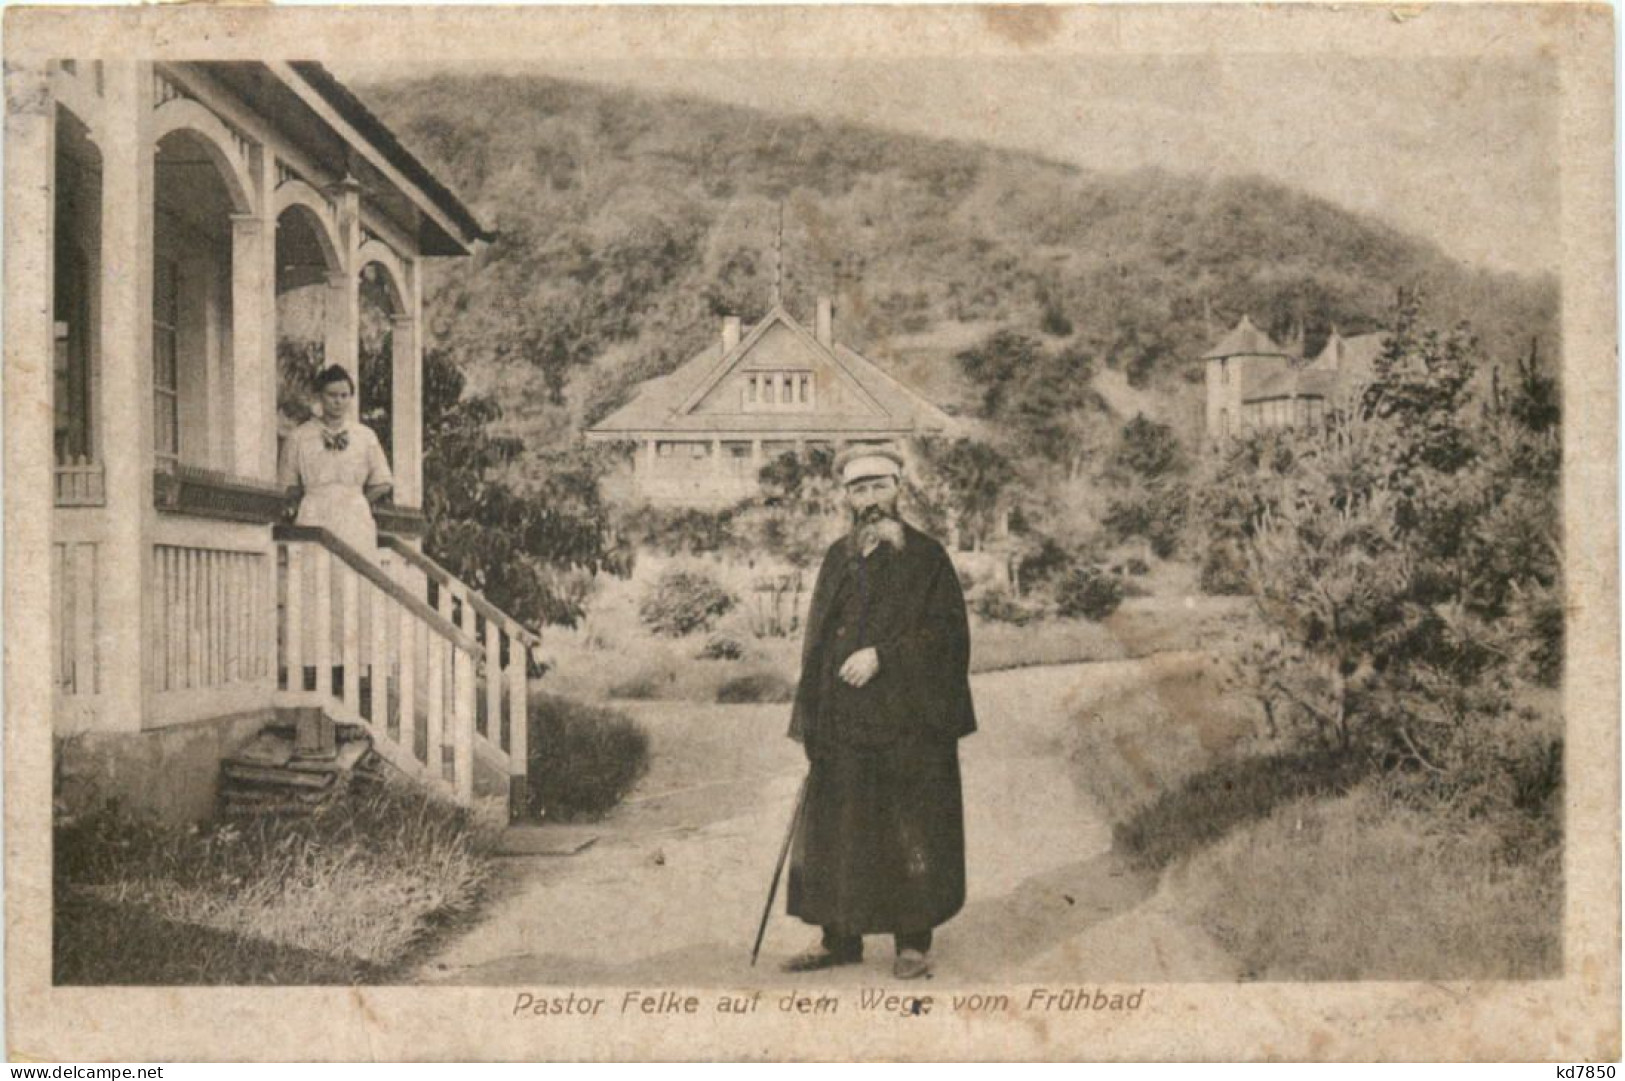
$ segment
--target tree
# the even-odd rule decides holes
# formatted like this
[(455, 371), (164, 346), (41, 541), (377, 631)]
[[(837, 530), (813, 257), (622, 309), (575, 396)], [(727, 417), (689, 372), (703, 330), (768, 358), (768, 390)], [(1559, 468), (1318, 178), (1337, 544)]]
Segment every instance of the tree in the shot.
[(1018, 477), (1012, 463), (997, 449), (986, 443), (962, 437), (950, 441), (923, 439), (918, 442), (924, 475), (921, 484), (941, 490), (941, 498), (960, 527), (968, 531), (974, 546), (981, 547), (993, 532), (999, 513), (1008, 506), (1008, 489)]
[(1020, 451), (1059, 467), (1067, 480), (1075, 480), (1096, 450), (1109, 409), (1091, 384), (1096, 366), (1091, 355), (1077, 349), (1066, 349), (1055, 355), (1042, 350), (1031, 362), (1013, 375), (998, 418)]
[(1060, 468), (1068, 480), (1077, 479), (1099, 442), (1100, 419), (1110, 414), (1107, 405), (1091, 385), (1096, 365), (1091, 354), (1072, 346), (1053, 354), (1038, 339), (1011, 330), (999, 330), (977, 346), (959, 353), (956, 358), (965, 376), (982, 391), (981, 415), (998, 423), (1018, 455), (1037, 458)]
[(829, 541), (830, 516), (839, 511), (839, 492), (833, 476), (834, 451), (829, 447), (817, 446), (778, 455), (760, 468), (758, 478), (760, 495), (740, 508), (740, 523), (752, 549), (768, 553), (798, 568), (812, 567), (822, 555)]
[(1158, 558), (1169, 558), (1177, 551), (1186, 523), (1189, 488), (1183, 479), (1189, 468), (1177, 436), (1169, 425), (1158, 423), (1138, 414), (1123, 427), (1106, 464), (1105, 475), (1119, 490), (1110, 500), (1102, 524), (1119, 540), (1142, 537)]
[(982, 416), (992, 417), (1001, 413), (1011, 390), (1022, 376), (1040, 364), (1046, 353), (1040, 341), (1030, 336), (1006, 329), (997, 331), (979, 345), (956, 354), (956, 360), (965, 375), (982, 393)]
[(1108, 464), (1111, 470), (1150, 482), (1183, 475), (1188, 468), (1183, 449), (1172, 426), (1150, 420), (1138, 412), (1122, 429)]
[(1247, 556), (1249, 585), (1271, 631), (1249, 651), (1249, 668), (1271, 716), (1347, 751), (1361, 749), (1384, 762), (1452, 786), (1503, 784), (1512, 760), (1549, 755), (1549, 746), (1518, 750), (1514, 685), (1519, 679), (1551, 680), (1561, 649), (1561, 547), (1556, 533), (1559, 443), (1545, 383), (1526, 375), (1508, 399), (1493, 395), (1484, 409), (1472, 391), (1482, 360), (1464, 328), (1447, 336), (1422, 328), (1413, 302), (1396, 321), (1397, 332), (1359, 409), (1332, 417), (1323, 430), (1284, 432), (1247, 441), (1227, 457), (1218, 477), (1225, 494), (1197, 506), (1226, 508), (1208, 542), (1238, 539)]
[(834, 451), (828, 447), (814, 446), (798, 451), (786, 452), (775, 457), (761, 467), (758, 474), (758, 480), (764, 501), (769, 505), (803, 513), (825, 513), (835, 504), (836, 490), (833, 474)]
[(613, 454), (592, 446), (532, 453), (529, 463), (532, 480), (521, 482), (516, 468), (525, 450), (522, 440), (493, 431), (502, 413), (492, 398), (466, 395), (463, 373), (438, 349), (424, 354), (424, 511), (428, 524), (424, 550), (455, 574), (522, 621), (573, 625), (580, 618), (588, 590), (581, 579), (605, 568), (609, 516), (599, 494), (599, 482)]
[(1466, 466), (1472, 454), (1471, 438), (1461, 419), (1475, 373), (1481, 364), (1474, 338), (1465, 324), (1458, 325), (1447, 335), (1421, 324), (1421, 299), (1414, 289), (1401, 292), (1394, 323), (1384, 341), (1384, 348), (1374, 362), (1375, 378), (1362, 395), (1361, 410), (1369, 417), (1392, 422), (1399, 438), (1402, 469), (1419, 464), (1446, 474)]

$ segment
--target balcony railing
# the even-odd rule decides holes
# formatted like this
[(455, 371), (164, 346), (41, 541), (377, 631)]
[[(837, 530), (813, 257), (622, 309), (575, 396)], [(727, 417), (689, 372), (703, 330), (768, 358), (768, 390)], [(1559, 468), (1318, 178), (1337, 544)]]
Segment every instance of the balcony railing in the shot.
[(81, 456), (57, 464), (55, 468), (55, 506), (60, 507), (80, 507), (101, 506), (105, 504), (105, 487), (103, 465), (86, 457)]

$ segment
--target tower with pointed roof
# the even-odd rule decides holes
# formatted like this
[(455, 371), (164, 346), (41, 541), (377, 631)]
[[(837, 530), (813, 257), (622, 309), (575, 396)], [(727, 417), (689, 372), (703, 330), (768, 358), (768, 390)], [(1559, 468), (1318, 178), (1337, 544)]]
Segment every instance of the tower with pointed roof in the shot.
[(1283, 348), (1245, 317), (1203, 356), (1206, 388), (1206, 432), (1209, 445), (1217, 446), (1232, 436), (1257, 429), (1319, 423), (1329, 410), (1344, 404), (1371, 380), (1375, 358), (1380, 354), (1387, 335), (1379, 332), (1345, 338), (1335, 327), (1322, 350), (1312, 359), (1303, 357), (1303, 324), (1298, 325), (1292, 346)]
[(1248, 391), (1270, 378), (1291, 370), (1291, 357), (1268, 334), (1255, 326), (1247, 315), (1243, 315), (1238, 324), (1203, 355), (1206, 390), (1206, 431), (1209, 442), (1218, 443), (1242, 431), (1244, 400)]

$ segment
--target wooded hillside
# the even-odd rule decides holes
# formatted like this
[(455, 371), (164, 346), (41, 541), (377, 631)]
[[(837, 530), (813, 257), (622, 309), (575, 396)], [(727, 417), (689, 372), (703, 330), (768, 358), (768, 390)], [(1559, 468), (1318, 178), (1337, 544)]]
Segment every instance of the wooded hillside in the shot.
[(1301, 321), (1309, 350), (1335, 325), (1347, 335), (1377, 328), (1390, 317), (1397, 287), (1421, 287), (1438, 322), (1470, 319), (1492, 358), (1509, 362), (1539, 336), (1542, 355), (1556, 358), (1557, 283), (1471, 269), (1384, 223), (1264, 180), (1184, 174), (1092, 172), (1019, 153), (699, 101), (652, 96), (542, 77), (443, 76), (361, 87), (362, 97), (501, 234), (479, 257), (435, 267), (426, 290), (432, 338), (469, 374), (471, 388), (495, 393), (514, 432), (534, 449), (558, 444), (623, 400), (635, 381), (669, 370), (711, 339), (722, 314), (761, 315), (770, 295), (778, 206), (785, 204), (785, 297), (791, 311), (808, 316), (818, 292), (836, 293), (839, 335), (963, 412), (978, 406), (953, 357), (999, 330), (1021, 331), (1092, 357), (1107, 397), (1165, 406), (1168, 420), (1195, 394), (1196, 356), (1244, 312), (1284, 341)]

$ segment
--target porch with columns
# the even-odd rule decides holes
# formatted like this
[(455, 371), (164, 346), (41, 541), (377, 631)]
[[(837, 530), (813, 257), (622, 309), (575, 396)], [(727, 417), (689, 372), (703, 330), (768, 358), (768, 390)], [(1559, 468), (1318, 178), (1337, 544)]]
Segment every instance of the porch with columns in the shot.
[[(364, 272), (388, 283), (395, 504), (410, 511), (422, 502), (420, 263), (413, 238), (369, 202), (345, 161), (315, 162), (276, 126), (212, 84), (202, 66), (111, 62), (10, 70), (8, 84), (39, 99), (40, 111), (9, 150), (44, 161), (44, 184), (26, 194), (46, 227), (41, 255), (50, 296), (8, 321), (8, 352), (25, 352), (34, 393), (55, 401), (56, 433), (34, 432), (53, 476), (38, 512), (48, 523), (52, 625), (47, 632), (58, 731), (129, 732), (269, 707), (277, 676), (276, 550), (271, 535), (284, 501), (277, 487), (279, 366), (278, 296), (301, 278), (277, 261), (289, 228), (317, 237), (325, 289), (320, 359), (343, 366), (360, 385), (361, 278)], [(8, 521), (28, 516), (27, 484), (8, 485)], [(81, 286), (53, 272), (58, 260), (82, 258), (88, 269)], [(64, 167), (83, 175), (74, 205), (63, 205)]]

